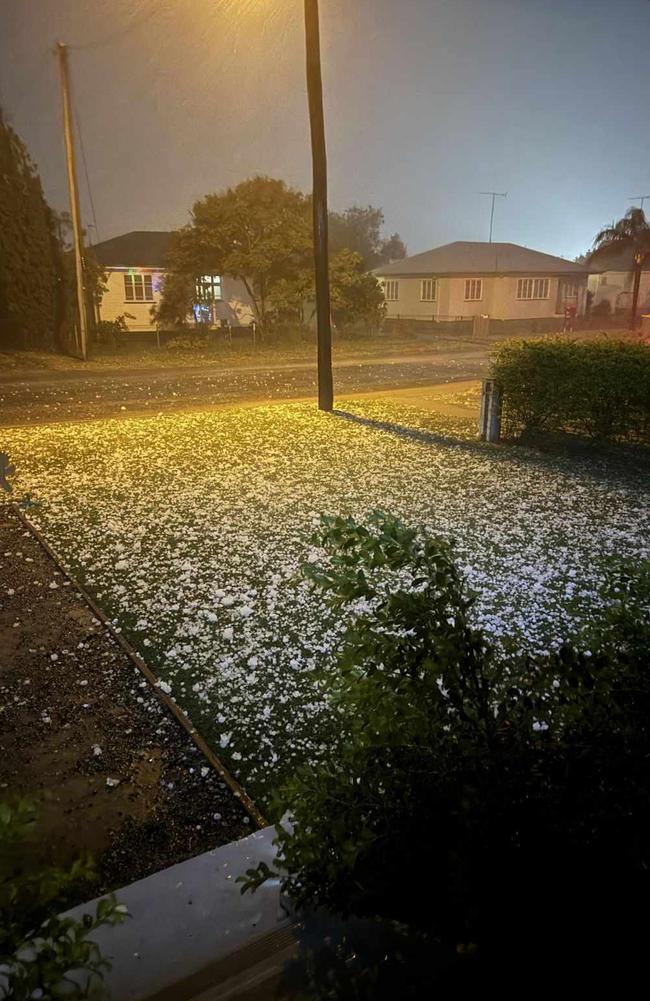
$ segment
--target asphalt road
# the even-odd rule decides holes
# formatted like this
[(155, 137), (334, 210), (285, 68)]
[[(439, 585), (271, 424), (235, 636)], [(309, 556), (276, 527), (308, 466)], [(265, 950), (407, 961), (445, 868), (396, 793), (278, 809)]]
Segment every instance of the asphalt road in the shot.
[[(0, 426), (13, 426), (64, 421), (127, 417), (203, 408), (237, 402), (265, 402), (315, 397), (317, 387), (315, 366), (308, 361), (283, 364), (229, 368), (189, 368), (88, 372), (74, 370), (61, 372), (0, 373)], [(336, 394), (339, 398), (366, 391), (419, 386), (478, 378), (484, 374), (488, 363), (486, 350), (452, 351), (400, 358), (350, 359), (334, 364)]]

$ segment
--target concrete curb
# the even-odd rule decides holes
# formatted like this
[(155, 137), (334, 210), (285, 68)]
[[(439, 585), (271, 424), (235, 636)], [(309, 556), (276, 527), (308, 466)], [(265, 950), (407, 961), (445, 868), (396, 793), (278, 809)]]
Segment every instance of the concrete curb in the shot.
[[(106, 975), (104, 997), (113, 1001), (140, 1001), (162, 993), (178, 1001), (195, 995), (180, 990), (180, 984), (196, 982), (199, 975), (232, 954), (290, 926), (292, 921), (280, 904), (279, 880), (270, 880), (255, 892), (243, 894), (236, 878), (261, 861), (273, 866), (275, 829), (270, 826), (247, 837), (161, 871), (117, 891), (118, 902), (127, 906), (130, 916), (123, 925), (98, 929), (91, 937), (113, 965)], [(85, 913), (94, 913), (97, 899), (72, 909), (64, 915), (80, 919)]]

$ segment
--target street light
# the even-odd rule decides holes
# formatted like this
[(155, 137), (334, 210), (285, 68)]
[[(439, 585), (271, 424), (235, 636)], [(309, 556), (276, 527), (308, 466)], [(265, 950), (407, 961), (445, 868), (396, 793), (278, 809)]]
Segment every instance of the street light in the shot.
[(333, 411), (333, 380), (332, 371), (328, 235), (327, 170), (320, 50), (320, 40), (318, 0), (305, 0), (306, 61), (313, 172), (313, 224), (317, 333), (318, 383), (318, 405), (320, 410)]

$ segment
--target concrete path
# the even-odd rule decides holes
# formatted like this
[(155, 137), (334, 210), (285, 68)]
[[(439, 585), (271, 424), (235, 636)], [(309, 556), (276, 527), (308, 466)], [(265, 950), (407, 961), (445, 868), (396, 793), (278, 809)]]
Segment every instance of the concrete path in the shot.
[[(272, 934), (288, 928), (292, 922), (281, 907), (278, 881), (269, 882), (254, 893), (241, 894), (241, 885), (236, 882), (237, 877), (262, 860), (272, 866), (275, 853), (272, 843), (275, 828), (268, 827), (247, 837), (171, 867), (130, 885), (117, 892), (118, 901), (126, 905), (131, 917), (121, 926), (100, 929), (92, 936), (106, 956), (112, 959), (112, 970), (105, 975), (106, 997), (112, 1001), (140, 1001), (161, 994), (177, 1001), (193, 996), (199, 992), (179, 985), (199, 984), (203, 970), (211, 971), (219, 961)], [(94, 913), (97, 900), (70, 910), (68, 914), (79, 919), (86, 913)]]
[[(479, 409), (479, 394), (481, 381), (475, 379), (446, 383), (437, 383), (429, 386), (383, 389), (374, 391), (353, 393), (350, 398), (354, 400), (376, 399), (398, 403), (424, 411), (438, 413), (444, 415), (478, 419)], [(467, 396), (467, 400), (458, 400), (459, 396)]]

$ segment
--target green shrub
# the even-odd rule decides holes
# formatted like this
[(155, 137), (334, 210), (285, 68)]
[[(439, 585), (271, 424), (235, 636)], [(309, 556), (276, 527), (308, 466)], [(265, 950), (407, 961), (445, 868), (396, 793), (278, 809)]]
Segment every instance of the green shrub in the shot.
[(134, 315), (127, 312), (117, 315), (114, 320), (101, 320), (96, 323), (95, 328), (95, 339), (98, 344), (109, 344), (114, 348), (116, 347), (118, 340), (122, 334), (128, 331), (127, 319), (135, 319)]
[[(505, 988), (534, 979), (536, 985), (587, 983), (591, 966), (599, 978), (643, 966), (645, 951), (645, 904), (650, 886), (647, 852), (650, 836), (650, 677), (648, 670), (650, 575), (621, 581), (603, 627), (583, 652), (569, 645), (542, 657), (496, 648), (469, 620), (471, 604), (446, 542), (421, 535), (386, 515), (376, 514), (367, 526), (339, 518), (326, 520), (320, 542), (328, 554), (325, 566), (306, 566), (308, 577), (331, 594), (332, 604), (349, 618), (337, 671), (329, 677), (334, 712), (344, 720), (348, 736), (322, 763), (301, 770), (276, 799), (275, 817), (289, 813), (292, 826), (279, 824), (277, 842), (283, 887), (298, 907), (339, 917), (345, 922), (328, 941), (329, 958), (316, 947), (307, 950), (302, 972), (312, 998), (423, 998), (423, 984), (447, 990)], [(269, 878), (269, 869), (249, 870), (245, 890)], [(392, 945), (379, 950), (367, 947), (367, 938)], [(366, 921), (365, 933), (353, 924)]]
[(543, 432), (569, 433), (603, 441), (628, 441), (650, 444), (650, 347), (640, 342), (604, 339), (580, 342), (558, 337), (540, 340), (513, 340), (499, 346), (493, 357), (491, 374), (501, 387), (504, 436), (527, 438)]
[[(115, 925), (125, 920), (126, 908), (109, 895), (98, 902), (95, 915), (86, 914), (81, 921), (57, 916), (68, 904), (70, 891), (92, 880), (93, 870), (88, 859), (76, 861), (69, 870), (35, 864), (30, 849), (30, 837), (35, 821), (35, 808), (25, 801), (0, 803), (0, 999), (19, 1001), (36, 998), (46, 1001), (87, 997), (89, 991), (110, 965), (102, 956), (96, 944), (89, 940), (89, 935), (102, 925)], [(68, 974), (76, 972), (74, 981)]]

